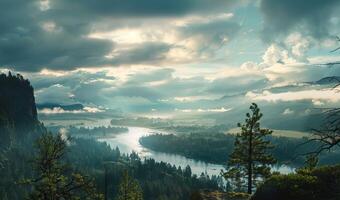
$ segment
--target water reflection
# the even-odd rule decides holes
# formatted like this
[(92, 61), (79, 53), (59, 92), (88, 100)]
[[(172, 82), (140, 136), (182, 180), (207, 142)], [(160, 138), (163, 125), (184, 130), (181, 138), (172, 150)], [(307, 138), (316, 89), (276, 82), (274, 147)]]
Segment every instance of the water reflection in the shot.
[[(118, 147), (122, 153), (128, 154), (133, 151), (139, 154), (140, 158), (152, 158), (159, 162), (166, 162), (172, 165), (181, 166), (182, 169), (188, 165), (191, 167), (192, 173), (199, 175), (203, 172), (209, 175), (219, 175), (224, 166), (222, 165), (208, 163), (186, 158), (186, 157), (178, 155), (158, 152), (153, 151), (143, 147), (139, 142), (139, 139), (144, 136), (157, 133), (168, 134), (163, 131), (156, 131), (151, 129), (138, 127), (128, 127), (129, 131), (126, 133), (117, 135), (115, 138), (108, 138), (98, 139), (102, 142), (106, 142), (113, 148)], [(289, 173), (293, 171), (293, 169), (285, 165), (279, 166), (274, 166), (272, 171), (278, 171), (282, 173)]]

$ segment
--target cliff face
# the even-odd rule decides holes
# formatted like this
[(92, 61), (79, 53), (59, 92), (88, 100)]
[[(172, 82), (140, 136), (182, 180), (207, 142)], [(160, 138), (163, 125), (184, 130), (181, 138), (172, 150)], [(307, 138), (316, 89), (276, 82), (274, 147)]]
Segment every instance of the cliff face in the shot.
[(8, 75), (0, 74), (0, 128), (9, 128), (13, 129), (17, 131), (28, 131), (32, 130), (38, 121), (37, 118), (37, 113), (34, 95), (33, 88), (28, 80), (24, 79), (21, 75), (17, 75), (13, 76), (10, 72)]

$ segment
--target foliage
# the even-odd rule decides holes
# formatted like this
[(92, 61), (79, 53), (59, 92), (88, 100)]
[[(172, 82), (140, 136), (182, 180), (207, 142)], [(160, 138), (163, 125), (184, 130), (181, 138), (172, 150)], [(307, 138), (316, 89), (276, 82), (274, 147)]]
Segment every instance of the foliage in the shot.
[[(122, 167), (116, 166), (108, 166), (108, 183), (109, 199), (113, 199), (118, 192), (118, 186), (125, 168), (129, 170), (129, 174), (138, 180), (143, 191), (143, 198), (147, 200), (161, 199), (168, 200), (184, 200), (188, 199), (191, 191), (206, 188), (218, 190), (218, 180), (214, 177), (198, 177), (192, 174), (189, 165), (184, 170), (163, 162), (157, 162), (152, 159), (141, 160), (135, 153), (130, 156), (122, 155), (118, 148), (114, 149), (110, 148), (107, 144), (98, 142), (92, 139), (78, 138), (74, 138), (68, 147), (64, 158), (62, 159), (63, 163), (72, 163), (73, 170), (80, 171), (88, 177), (92, 177), (100, 193), (104, 193), (104, 168), (103, 163), (108, 161), (122, 163)], [(4, 168), (0, 170), (1, 179), (0, 180), (0, 199), (21, 200), (30, 192), (30, 188), (14, 184), (25, 177), (35, 177), (38, 175), (32, 170), (30, 161), (35, 152), (33, 151), (32, 142), (36, 139), (28, 137), (32, 135), (29, 134), (24, 137), (16, 139), (13, 147), (4, 154), (8, 161), (5, 163)], [(69, 171), (65, 176), (72, 177)]]
[(137, 180), (136, 180), (129, 176), (128, 172), (129, 171), (125, 170), (121, 181), (119, 185), (118, 195), (116, 199), (119, 200), (143, 200), (143, 197), (142, 190)]
[[(157, 151), (168, 153), (180, 154), (186, 157), (211, 163), (224, 164), (228, 157), (232, 152), (234, 144), (235, 136), (233, 135), (212, 131), (204, 131), (200, 132), (192, 131), (188, 128), (187, 133), (178, 135), (171, 134), (165, 135), (157, 134), (141, 137), (140, 142), (144, 147)], [(298, 167), (303, 166), (305, 161), (303, 157), (296, 157), (296, 155), (313, 151), (318, 142), (311, 142), (305, 145), (300, 145), (307, 140), (303, 138), (292, 138), (284, 137), (266, 136), (266, 138), (276, 147), (268, 150), (278, 161), (279, 163), (292, 165)], [(322, 153), (319, 157), (321, 165), (326, 164), (334, 164), (340, 162), (340, 151), (335, 147), (333, 152), (327, 153)]]
[(184, 169), (162, 162), (157, 162), (153, 159), (147, 159), (141, 160), (137, 154), (133, 153), (127, 156), (120, 154), (119, 148), (112, 149), (105, 143), (100, 143), (93, 140), (82, 138), (78, 138), (73, 140), (72, 144), (69, 148), (69, 152), (66, 158), (68, 162), (72, 162), (74, 166), (80, 169), (90, 176), (96, 178), (96, 184), (100, 188), (102, 193), (104, 193), (104, 162), (120, 163), (118, 164), (107, 165), (107, 175), (108, 183), (109, 199), (114, 198), (114, 194), (118, 194), (118, 186), (121, 180), (121, 176), (125, 170), (129, 171), (130, 176), (138, 180), (143, 191), (143, 195), (144, 199), (149, 200), (159, 199), (172, 200), (188, 199), (191, 190), (196, 189), (208, 188), (213, 189), (219, 189), (217, 179), (214, 177), (199, 177), (191, 174), (191, 170), (189, 166)]
[(32, 179), (27, 179), (22, 182), (32, 187), (32, 191), (28, 199), (37, 200), (74, 199), (102, 199), (103, 196), (97, 193), (94, 185), (89, 178), (75, 172), (70, 172), (65, 163), (62, 162), (63, 157), (65, 156), (67, 145), (60, 135), (55, 136), (50, 133), (44, 133), (37, 141), (36, 146), (38, 151), (34, 161), (34, 169), (36, 172), (36, 177)]
[(241, 133), (236, 136), (234, 147), (234, 150), (230, 156), (227, 164), (228, 170), (224, 175), (226, 179), (236, 179), (237, 182), (239, 182), (241, 178), (247, 177), (247, 191), (251, 194), (254, 185), (259, 177), (264, 178), (269, 177), (270, 173), (270, 166), (276, 162), (272, 155), (268, 154), (268, 149), (273, 148), (269, 140), (265, 140), (264, 137), (271, 134), (273, 132), (268, 129), (262, 129), (260, 126), (260, 120), (263, 116), (258, 107), (254, 102), (250, 107), (251, 113), (246, 114), (247, 117), (244, 124), (237, 124), (241, 129)]
[[(123, 171), (127, 169), (130, 175), (139, 182), (143, 192), (143, 198), (147, 200), (184, 200), (188, 199), (191, 191), (206, 188), (215, 190), (219, 189), (216, 177), (198, 176), (192, 174), (189, 166), (183, 170), (164, 162), (157, 162), (152, 159), (141, 160), (135, 153), (130, 155), (121, 155), (119, 148), (113, 149), (108, 145), (95, 140), (82, 137), (76, 137), (66, 146), (59, 136), (48, 134), (44, 126), (37, 121), (36, 108), (34, 100), (33, 89), (29, 82), (19, 75), (15, 76), (0, 74), (0, 81), (0, 164), (0, 200), (21, 200), (30, 194), (32, 199), (47, 192), (40, 190), (46, 188), (54, 194), (64, 188), (71, 189), (69, 185), (82, 186), (79, 190), (72, 189), (72, 195), (80, 196), (81, 199), (92, 198), (87, 192), (92, 186), (97, 185), (99, 192), (104, 193), (104, 162), (120, 162), (124, 167), (112, 166), (108, 169), (108, 190), (112, 191), (108, 199), (113, 199), (118, 192), (118, 187)], [(34, 160), (35, 169), (32, 169), (32, 155), (37, 155)], [(32, 144), (39, 138), (37, 146), (37, 152)], [(28, 185), (16, 184), (23, 179)], [(44, 134), (44, 141), (39, 137)], [(67, 165), (72, 163), (72, 169)], [(24, 179), (26, 177), (33, 177), (30, 179)], [(99, 127), (95, 130), (102, 131)], [(39, 169), (39, 165), (45, 166)], [(92, 177), (91, 182), (88, 177)]]
[(309, 138), (307, 142), (303, 143), (304, 144), (308, 144), (308, 143), (317, 141), (318, 145), (315, 147), (313, 151), (306, 153), (313, 156), (313, 154), (317, 156), (321, 154), (323, 152), (330, 152), (335, 149), (340, 147), (340, 108), (336, 108), (331, 110), (327, 112), (326, 121), (321, 128), (317, 130), (315, 129), (313, 133), (313, 137)]
[[(318, 129), (314, 129), (314, 134), (306, 143), (317, 141), (318, 141), (319, 144), (316, 149), (308, 153), (309, 154), (319, 155), (323, 152), (330, 152), (335, 149), (340, 147), (340, 110), (339, 106), (334, 108), (329, 108), (324, 110), (327, 110), (324, 112), (325, 116), (325, 118), (322, 126)], [(334, 85), (333, 89), (339, 89), (340, 85), (340, 80), (336, 77), (330, 77), (331, 81), (336, 81), (336, 85)], [(340, 47), (336, 49), (335, 50), (335, 51), (339, 49)], [(336, 38), (339, 39), (339, 37)]]
[(295, 174), (283, 175), (274, 175), (268, 179), (259, 187), (254, 195), (253, 194), (252, 200), (269, 200), (273, 199), (278, 200), (300, 200), (304, 199), (313, 200), (334, 200), (340, 198), (340, 164), (335, 166), (327, 166), (313, 169), (310, 173), (307, 174), (299, 171)]
[[(28, 80), (24, 79), (20, 74), (13, 75), (9, 71), (8, 75), (0, 73), (0, 127), (4, 122), (5, 121), (10, 126), (16, 130), (21, 130), (25, 129), (33, 130), (37, 122), (37, 113), (35, 104), (34, 99), (33, 88)], [(1, 126), (0, 129), (0, 136), (3, 136), (2, 131), (1, 133)]]
[(171, 134), (169, 135), (162, 135), (158, 134), (146, 136), (141, 138), (140, 141), (141, 144), (146, 147), (154, 150), (163, 152), (180, 154), (190, 158), (201, 160), (209, 162), (223, 164), (228, 157), (226, 152), (230, 152), (233, 147), (234, 136), (230, 135), (225, 135), (221, 133), (216, 133), (203, 132), (199, 133), (193, 133), (179, 136)]
[(318, 157), (314, 155), (309, 155), (306, 157), (305, 166), (304, 168), (310, 171), (316, 168), (316, 167), (318, 163)]

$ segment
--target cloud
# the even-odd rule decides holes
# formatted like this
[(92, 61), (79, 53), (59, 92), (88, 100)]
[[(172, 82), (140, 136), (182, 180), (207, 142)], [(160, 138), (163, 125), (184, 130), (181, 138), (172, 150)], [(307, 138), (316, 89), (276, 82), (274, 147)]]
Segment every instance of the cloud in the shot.
[(263, 60), (263, 64), (267, 66), (270, 66), (278, 64), (289, 64), (294, 63), (297, 61), (290, 57), (289, 52), (285, 49), (275, 44), (271, 44), (267, 49), (264, 54), (262, 58)]
[(142, 70), (138, 73), (134, 74), (131, 73), (128, 79), (126, 84), (132, 85), (134, 84), (138, 84), (145, 83), (148, 85), (150, 84), (168, 80), (173, 78), (173, 75), (172, 75), (175, 71), (174, 69), (168, 68), (155, 68), (157, 69)]
[[(38, 71), (43, 68), (56, 69), (62, 70), (65, 69), (74, 69), (79, 66), (88, 66), (103, 63), (104, 55), (112, 49), (112, 44), (101, 40), (82, 37), (83, 32), (81, 27), (77, 30), (70, 30), (57, 21), (59, 14), (52, 19), (48, 19), (45, 15), (45, 11), (40, 10), (38, 1), (5, 0), (0, 2), (0, 24), (1, 28), (0, 35), (0, 66), (6, 66), (21, 71)], [(73, 26), (77, 26), (75, 23)]]
[[(74, 112), (99, 112), (95, 108), (105, 107), (131, 113), (157, 113), (181, 114), (189, 112), (199, 115), (220, 115), (228, 115), (241, 116), (251, 101), (259, 101), (268, 115), (286, 117), (281, 115), (288, 108), (297, 113), (314, 106), (327, 106), (338, 102), (337, 95), (323, 89), (327, 86), (311, 84), (324, 77), (340, 74), (339, 67), (324, 67), (321, 63), (339, 61), (338, 55), (327, 56), (329, 51), (337, 45), (329, 36), (335, 34), (339, 23), (339, 17), (335, 15), (338, 3), (330, 0), (320, 1), (296, 1), (260, 0), (260, 5), (244, 0), (246, 6), (240, 6), (240, 1), (212, 0), (127, 0), (123, 1), (113, 0), (99, 3), (93, 0), (44, 0), (40, 1), (2, 0), (0, 6), (0, 66), (21, 72), (30, 79), (36, 91), (36, 98), (39, 103), (57, 103), (62, 104), (80, 103), (90, 108)], [(42, 111), (48, 113), (63, 113), (65, 110), (56, 109)], [(258, 37), (263, 24), (265, 43)], [(228, 108), (234, 108), (230, 113)]]
[(294, 57), (300, 60), (305, 60), (305, 55), (307, 51), (308, 51), (311, 44), (310, 44), (311, 42), (310, 41), (311, 39), (305, 36), (304, 37), (299, 33), (295, 32), (295, 33), (290, 34), (287, 38), (285, 42), (286, 46), (291, 49), (291, 52)]
[(36, 98), (38, 103), (56, 103), (63, 104), (80, 103), (84, 105), (97, 106), (102, 106), (106, 108), (119, 109), (125, 112), (148, 112), (152, 109), (157, 109), (157, 112), (174, 111), (174, 108), (183, 109), (201, 109), (208, 110), (213, 107), (222, 107), (226, 105), (222, 102), (215, 102), (220, 98), (228, 94), (238, 94), (263, 86), (266, 82), (263, 76), (250, 76), (250, 72), (242, 74), (230, 74), (226, 70), (224, 74), (218, 71), (219, 76), (213, 77), (211, 73), (207, 73), (206, 76), (195, 75), (187, 79), (186, 74), (181, 73), (177, 74), (177, 69), (169, 68), (147, 67), (136, 67), (132, 68), (118, 67), (120, 68), (95, 69), (80, 69), (68, 72), (45, 70), (39, 73), (28, 73), (31, 77), (33, 86), (36, 88)]
[(207, 96), (184, 96), (176, 97), (172, 98), (176, 101), (183, 102), (193, 102), (199, 100), (206, 100), (213, 99), (215, 98), (211, 95)]
[(201, 109), (203, 108), (195, 109), (175, 109), (175, 111), (178, 111), (186, 113), (190, 113), (194, 112), (199, 113), (210, 113), (208, 112), (216, 113), (220, 113), (227, 112), (233, 109), (229, 108), (227, 108), (227, 109), (223, 107), (220, 108), (208, 109)]
[(313, 99), (312, 101), (313, 105), (317, 106), (321, 106), (325, 104), (326, 103), (321, 102), (323, 101)]
[(114, 65), (125, 64), (151, 64), (161, 66), (172, 64), (177, 64), (195, 62), (212, 59), (218, 50), (229, 43), (237, 34), (240, 29), (240, 25), (232, 20), (234, 14), (230, 13), (221, 13), (223, 14), (199, 15), (192, 15), (179, 18), (155, 19), (145, 21), (141, 19), (139, 25), (130, 24), (133, 22), (127, 21), (127, 25), (110, 30), (101, 30), (92, 32), (88, 36), (89, 38), (110, 40), (115, 44), (115, 48), (107, 57), (111, 59), (109, 62)]
[(318, 39), (327, 37), (331, 35), (332, 16), (333, 18), (339, 11), (339, 6), (340, 4), (338, 0), (298, 0), (300, 1), (292, 0), (262, 0), (260, 4), (260, 8), (262, 12), (264, 18), (264, 22), (263, 37), (266, 41), (271, 41), (275, 40), (278, 36), (287, 35), (291, 32), (297, 31), (301, 31), (305, 35), (309, 35), (313, 37)]
[[(160, 30), (165, 32), (170, 31), (162, 28), (163, 24), (168, 24), (176, 18), (199, 14), (208, 15), (223, 12), (232, 7), (238, 1), (231, 1), (217, 0), (213, 2), (206, 0), (179, 0), (169, 1), (147, 0), (106, 1), (98, 3), (92, 0), (81, 1), (77, 0), (72, 2), (63, 0), (54, 1), (50, 0), (33, 1), (13, 0), (2, 0), (0, 4), (0, 66), (22, 71), (39, 71), (43, 69), (64, 70), (73, 70), (78, 68), (128, 65), (133, 64), (151, 64), (160, 63), (170, 57), (166, 54), (175, 47), (173, 45), (160, 40), (148, 41), (132, 45), (122, 45), (120, 40), (116, 42), (105, 38), (87, 37), (95, 31), (115, 30), (124, 27), (138, 26), (136, 22), (145, 20), (146, 24), (153, 17), (152, 23), (159, 25), (151, 31)], [(221, 23), (222, 18), (218, 17), (219, 22), (206, 22), (202, 28), (198, 23), (191, 32), (198, 31), (204, 32), (204, 26), (211, 26), (218, 31), (218, 35), (212, 31), (203, 35), (207, 36), (212, 35), (210, 41), (220, 42), (218, 38), (224, 36), (217, 23)], [(227, 32), (232, 32), (227, 27)]]
[(252, 99), (252, 100), (265, 101), (273, 102), (288, 101), (296, 101), (307, 100), (320, 101), (320, 100), (332, 102), (339, 102), (340, 100), (340, 94), (337, 90), (327, 89), (317, 90), (313, 90), (291, 91), (284, 92), (278, 93), (273, 93), (266, 90), (261, 93), (257, 93), (249, 92), (245, 96)]
[(288, 108), (284, 110), (282, 114), (283, 115), (289, 115), (294, 114), (294, 111), (289, 108)]
[(267, 81), (266, 77), (253, 75), (254, 76), (248, 75), (250, 76), (245, 75), (247, 76), (231, 77), (221, 78), (214, 80), (209, 84), (208, 83), (206, 91), (210, 93), (221, 94), (234, 94), (246, 92), (250, 90), (256, 90), (256, 89), (265, 87), (267, 85)]
[[(245, 72), (250, 72), (259, 76), (265, 76), (270, 82), (269, 84), (275, 85), (280, 84), (278, 85), (306, 82), (312, 82), (328, 76), (333, 76), (340, 72), (340, 68), (336, 67), (327, 67), (325, 63), (337, 63), (340, 58), (336, 55), (318, 56), (307, 56), (306, 52), (310, 44), (308, 39), (301, 37), (301, 33), (291, 33), (285, 40), (286, 45), (281, 45), (274, 43), (268, 46), (264, 53), (260, 62), (246, 61), (239, 67)], [(241, 70), (239, 74), (243, 74)]]
[(38, 90), (35, 92), (36, 98), (37, 103), (57, 103), (61, 102), (61, 101), (69, 104), (74, 103), (73, 96), (74, 98), (74, 95), (70, 87), (59, 84), (54, 84), (42, 89)]
[(85, 107), (81, 110), (64, 110), (63, 108), (57, 107), (52, 108), (54, 109), (46, 108), (39, 110), (38, 111), (39, 114), (51, 115), (58, 114), (73, 114), (90, 113), (98, 113), (103, 112), (105, 111), (94, 107)]
[(179, 26), (179, 38), (182, 42), (184, 48), (191, 50), (198, 54), (203, 54), (202, 56), (208, 56), (203, 53), (215, 52), (214, 50), (218, 49), (232, 40), (236, 35), (240, 29), (240, 25), (230, 20), (234, 15), (230, 13), (223, 13), (225, 14), (198, 18), (199, 19), (190, 19), (185, 22), (181, 22), (184, 24)]
[(49, 5), (51, 12), (57, 12), (61, 10), (66, 13), (70, 13), (84, 15), (85, 12), (90, 20), (92, 16), (96, 18), (101, 17), (139, 17), (162, 16), (175, 16), (198, 12), (200, 13), (221, 11), (229, 8), (238, 1), (232, 0), (215, 0), (212, 2), (209, 0), (174, 0), (170, 1), (148, 0), (127, 0), (123, 1), (115, 0), (101, 2), (99, 3), (95, 1), (91, 0), (75, 0), (71, 2), (64, 0), (59, 0), (57, 1), (50, 1)]

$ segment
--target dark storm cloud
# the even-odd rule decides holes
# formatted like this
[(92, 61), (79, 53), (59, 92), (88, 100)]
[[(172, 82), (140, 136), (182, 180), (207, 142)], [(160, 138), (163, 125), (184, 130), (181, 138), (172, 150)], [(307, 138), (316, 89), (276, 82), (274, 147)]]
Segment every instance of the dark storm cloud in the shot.
[(106, 93), (107, 95), (112, 97), (116, 96), (127, 97), (139, 97), (150, 100), (151, 101), (155, 101), (160, 98), (162, 96), (160, 91), (157, 91), (152, 88), (141, 86), (121, 86), (121, 87), (111, 90), (107, 90), (108, 92)]
[(198, 42), (200, 47), (196, 50), (200, 53), (211, 50), (212, 53), (226, 42), (227, 42), (234, 38), (238, 34), (241, 27), (237, 22), (231, 21), (229, 17), (222, 19), (216, 19), (205, 23), (197, 22), (188, 24), (180, 29), (180, 31), (183, 37), (188, 37), (202, 36)]
[[(106, 75), (106, 71), (99, 72), (93, 73), (89, 73), (82, 71), (73, 71), (61, 76), (52, 76), (42, 75), (34, 73), (32, 76), (28, 76), (29, 80), (31, 81), (34, 86), (34, 90), (39, 90), (50, 86), (53, 85), (59, 84), (67, 86), (71, 88), (75, 88), (81, 84), (88, 83), (88, 82), (99, 83), (103, 83), (97, 80), (102, 80), (111, 81), (115, 80), (115, 77), (107, 76)], [(105, 87), (113, 86), (111, 84), (106, 84)], [(104, 85), (100, 85), (104, 88)]]
[[(86, 66), (103, 63), (103, 56), (112, 50), (112, 43), (103, 40), (91, 39), (84, 37), (77, 32), (71, 32), (61, 26), (57, 23), (48, 22), (43, 16), (43, 12), (40, 10), (38, 1), (19, 0), (1, 0), (0, 5), (0, 66), (10, 67), (22, 71), (36, 71), (42, 68), (61, 69), (70, 69), (84, 65)], [(50, 30), (44, 30), (44, 26)]]
[(126, 50), (118, 50), (117, 55), (113, 58), (108, 60), (107, 62), (111, 64), (132, 64), (137, 63), (141, 64), (146, 63), (148, 64), (162, 60), (165, 58), (165, 53), (167, 53), (170, 49), (170, 45), (164, 43), (156, 42), (147, 42), (140, 44)]
[(201, 34), (208, 35), (206, 36), (211, 35), (219, 39), (221, 39), (217, 37), (221, 37), (225, 35), (228, 36), (234, 36), (235, 33), (240, 29), (240, 25), (236, 23), (229, 20), (229, 18), (225, 18), (227, 19), (220, 19), (206, 23), (197, 23), (199, 22), (188, 24), (189, 25), (183, 27), (181, 31), (186, 35), (193, 35), (198, 33)]
[(13, 35), (10, 34), (0, 41), (0, 64), (3, 66), (13, 67), (17, 70), (22, 71), (37, 71), (43, 68), (47, 68), (61, 70), (73, 69), (82, 66), (91, 66), (101, 64), (105, 64), (105, 60), (104, 55), (108, 53), (111, 49), (111, 44), (107, 42), (91, 39), (86, 39), (75, 36), (73, 36), (63, 33), (57, 33), (59, 36), (50, 36), (49, 33), (45, 33), (41, 31), (35, 31), (35, 33), (27, 34), (21, 36), (13, 34)]
[(79, 102), (87, 104), (106, 105), (112, 100), (107, 97), (108, 96), (102, 95), (105, 93), (105, 89), (112, 87), (111, 85), (105, 82), (101, 81), (95, 81), (97, 82), (83, 83), (82, 83), (75, 87), (72, 91), (76, 98)]
[(294, 30), (298, 30), (305, 34), (311, 35), (315, 38), (321, 38), (329, 36), (329, 30), (330, 20), (333, 15), (337, 12), (339, 12), (339, 8), (340, 2), (339, 0), (262, 0), (260, 6), (262, 12), (264, 16), (264, 29), (263, 31), (265, 40), (272, 40), (278, 34), (286, 34)]
[(123, 17), (158, 16), (176, 16), (194, 12), (200, 12), (213, 13), (217, 11), (223, 11), (227, 10), (233, 4), (237, 2), (236, 0), (213, 0), (215, 1), (207, 0), (122, 0), (105, 0), (100, 2), (93, 0), (75, 0), (71, 1), (67, 0), (60, 0), (56, 1), (51, 1), (51, 7), (57, 12), (61, 10), (65, 11), (66, 13), (75, 14), (98, 17), (105, 16)]
[(105, 96), (101, 95), (102, 91), (108, 88), (112, 87), (112, 83), (116, 78), (111, 76), (106, 76), (106, 72), (102, 71), (103, 72), (90, 73), (82, 71), (72, 71), (62, 76), (58, 76), (44, 75), (36, 73), (28, 77), (33, 85), (36, 92), (37, 102), (40, 103), (60, 103), (64, 104), (75, 103), (88, 103), (86, 104), (94, 103), (104, 105), (108, 103), (109, 99), (105, 98)]
[(129, 85), (133, 85), (137, 84), (138, 85), (142, 83), (146, 83), (150, 82), (159, 81), (168, 80), (172, 78), (172, 74), (175, 70), (174, 69), (166, 68), (162, 68), (155, 70), (151, 71), (147, 71), (143, 73), (133, 74), (135, 75), (130, 75), (129, 79), (126, 84)]
[(215, 0), (213, 3), (209, 0), (174, 0), (170, 1), (150, 0), (113, 0), (109, 1), (81, 0), (68, 1), (64, 0), (55, 0), (51, 1), (42, 9), (40, 1), (34, 0), (1, 0), (0, 5), (0, 66), (10, 68), (21, 71), (38, 71), (43, 68), (63, 70), (70, 70), (80, 67), (88, 67), (108, 65), (117, 65), (135, 63), (146, 63), (150, 60), (154, 61), (161, 60), (170, 47), (164, 44), (150, 43), (142, 44), (121, 53), (119, 57), (110, 59), (105, 56), (115, 49), (115, 45), (110, 40), (95, 39), (87, 37), (95, 23), (105, 20), (120, 18), (159, 16), (179, 16), (187, 13), (202, 12), (215, 12), (218, 10), (225, 10), (236, 1)]
[(249, 91), (255, 90), (259, 88), (263, 88), (268, 85), (268, 80), (262, 77), (258, 77), (254, 76), (252, 77), (242, 77), (242, 79), (239, 78), (241, 77), (230, 77), (218, 79), (212, 81), (207, 90), (207, 92), (221, 94), (232, 94), (245, 93)]

